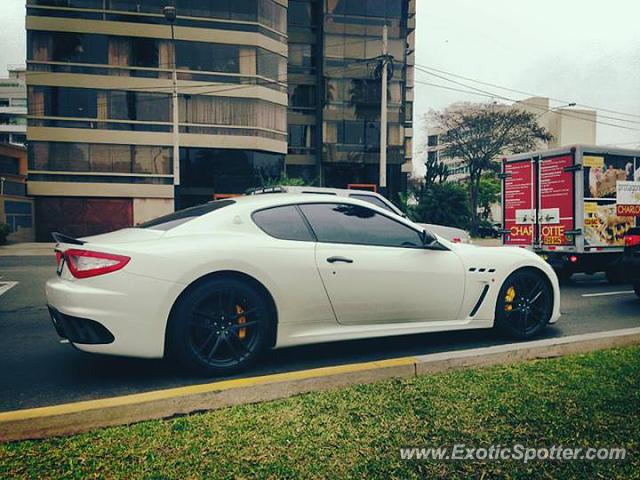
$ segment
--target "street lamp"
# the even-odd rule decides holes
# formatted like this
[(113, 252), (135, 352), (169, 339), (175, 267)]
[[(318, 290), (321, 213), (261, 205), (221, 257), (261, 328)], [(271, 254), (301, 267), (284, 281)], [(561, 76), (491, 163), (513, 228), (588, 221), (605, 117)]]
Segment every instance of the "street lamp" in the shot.
[[(178, 91), (176, 57), (176, 47), (174, 26), (177, 16), (175, 6), (164, 6), (163, 11), (166, 21), (170, 24), (171, 32), (171, 39), (173, 51), (172, 74), (172, 107), (173, 113), (172, 117), (173, 131), (173, 182), (176, 187), (180, 185), (180, 158), (179, 135), (179, 116)], [(177, 189), (174, 187), (174, 202), (177, 206), (178, 198)]]

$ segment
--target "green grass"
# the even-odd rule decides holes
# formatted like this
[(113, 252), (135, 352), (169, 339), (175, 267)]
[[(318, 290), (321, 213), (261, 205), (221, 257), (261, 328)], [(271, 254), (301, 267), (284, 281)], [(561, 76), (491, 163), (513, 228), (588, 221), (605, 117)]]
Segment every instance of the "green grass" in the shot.
[[(500, 367), (461, 371), (301, 395), (280, 401), (228, 408), (206, 413), (101, 430), (71, 437), (0, 445), (0, 478), (287, 478), (440, 478), (640, 478), (640, 348), (634, 347)], [(412, 462), (400, 460), (398, 447), (452, 445), (458, 443), (487, 448), (490, 444), (540, 446), (562, 445), (583, 447), (626, 446), (628, 458), (622, 462), (602, 461), (546, 462)]]

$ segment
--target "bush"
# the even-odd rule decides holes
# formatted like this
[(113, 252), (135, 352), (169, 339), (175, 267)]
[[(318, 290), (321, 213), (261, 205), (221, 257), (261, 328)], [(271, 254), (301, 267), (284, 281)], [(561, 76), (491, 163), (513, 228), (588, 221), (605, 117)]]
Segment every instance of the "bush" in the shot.
[(470, 211), (467, 192), (463, 185), (452, 183), (443, 183), (441, 184), (432, 184), (424, 188), (418, 199), (418, 205), (412, 209), (412, 216), (415, 221), (422, 223), (428, 223), (448, 226), (466, 229), (469, 227)]
[(0, 245), (5, 244), (7, 240), (8, 235), (12, 232), (9, 225), (5, 223), (0, 223)]

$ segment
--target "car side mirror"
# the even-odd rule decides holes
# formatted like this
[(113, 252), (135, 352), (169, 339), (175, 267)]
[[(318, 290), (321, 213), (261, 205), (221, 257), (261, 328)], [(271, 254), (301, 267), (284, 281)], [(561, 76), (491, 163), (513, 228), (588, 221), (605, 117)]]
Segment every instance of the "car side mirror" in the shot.
[(427, 248), (433, 246), (438, 243), (436, 238), (424, 229), (421, 233), (421, 239), (423, 247)]
[(438, 241), (437, 237), (436, 237), (427, 231), (423, 230), (420, 235), (421, 235), (422, 245), (424, 249), (433, 250), (448, 250), (448, 248)]

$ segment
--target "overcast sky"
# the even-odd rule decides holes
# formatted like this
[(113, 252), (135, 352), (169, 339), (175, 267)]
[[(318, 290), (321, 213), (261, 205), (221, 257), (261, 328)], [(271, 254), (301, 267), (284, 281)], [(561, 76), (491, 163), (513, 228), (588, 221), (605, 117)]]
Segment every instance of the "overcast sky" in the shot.
[[(598, 114), (630, 121), (599, 118), (602, 122), (624, 125), (632, 130), (597, 124), (597, 139), (600, 144), (640, 142), (640, 0), (635, 0), (417, 0), (416, 63), (478, 80), (554, 98), (637, 115), (636, 117), (602, 111)], [(414, 118), (418, 119), (431, 108), (440, 109), (455, 101), (491, 101), (487, 98), (416, 84)], [(424, 136), (422, 123), (418, 122), (415, 131), (414, 165), (422, 161), (420, 150)], [(521, 99), (527, 96), (457, 79), (462, 82), (512, 98)], [(467, 89), (429, 75), (416, 71), (416, 80)]]
[[(601, 111), (599, 121), (622, 125), (633, 130), (598, 124), (597, 129), (598, 144), (629, 144), (640, 140), (640, 0), (472, 0), (417, 0), (416, 64), (503, 86), (578, 103), (637, 115), (636, 117)], [(25, 64), (24, 0), (0, 0), (2, 28), (0, 32), (0, 72), (5, 71), (8, 64)], [(455, 101), (487, 101), (491, 99), (417, 83), (415, 96), (414, 163), (422, 163), (421, 146), (424, 135), (420, 117), (430, 109), (440, 109)], [(523, 99), (523, 95), (458, 79), (460, 82), (515, 99)], [(416, 70), (416, 80), (467, 89)], [(628, 120), (621, 121), (603, 115)]]

